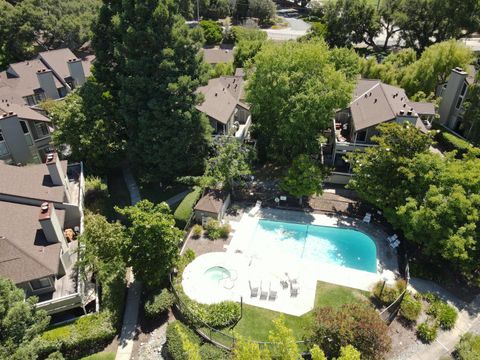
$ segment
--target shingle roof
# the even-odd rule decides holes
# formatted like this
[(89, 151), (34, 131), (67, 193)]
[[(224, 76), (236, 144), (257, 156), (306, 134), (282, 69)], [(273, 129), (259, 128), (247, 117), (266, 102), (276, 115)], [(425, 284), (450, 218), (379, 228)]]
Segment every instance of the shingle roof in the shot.
[(198, 91), (204, 95), (204, 101), (201, 105), (197, 105), (197, 109), (219, 122), (226, 124), (232, 115), (237, 105), (239, 105), (247, 109), (250, 107), (243, 101), (244, 95), (244, 82), (243, 77), (235, 76), (223, 76), (219, 78), (211, 79), (207, 85), (199, 88)]
[(435, 115), (436, 113), (434, 104), (426, 102), (415, 102), (411, 101), (410, 100), (409, 105), (414, 108), (416, 112), (420, 115)]
[[(39, 53), (39, 57), (44, 63), (64, 80), (71, 75), (70, 74), (67, 64), (68, 60), (76, 58), (76, 57), (70, 49), (66, 48), (60, 49), (47, 51)], [(91, 63), (95, 57), (93, 56), (88, 56), (82, 59), (82, 63), (86, 77), (90, 76), (90, 71)]]
[(233, 51), (233, 47), (216, 47), (212, 48), (204, 48), (203, 53), (204, 61), (209, 64), (213, 64), (233, 62), (234, 58)]
[(225, 193), (218, 191), (210, 191), (204, 196), (199, 200), (194, 209), (195, 210), (219, 214), (223, 206), (226, 195)]
[(0, 102), (0, 114), (6, 112), (13, 112), (17, 114), (20, 119), (30, 120), (46, 122), (50, 122), (50, 119), (36, 111), (26, 106), (20, 105), (14, 103), (4, 102), (5, 103)]
[[(6, 277), (12, 279), (15, 283), (19, 283), (56, 274), (59, 266), (61, 243), (51, 244), (47, 242), (40, 224), (38, 220), (40, 210), (38, 206), (34, 206), (0, 201), (0, 251), (0, 276)], [(64, 225), (65, 210), (56, 210), (57, 215), (62, 226)]]
[[(358, 131), (389, 121), (396, 119), (398, 116), (411, 116), (415, 118), (418, 114), (402, 88), (397, 87), (382, 83), (378, 80), (359, 80), (355, 93), (355, 98), (350, 105), (350, 109), (355, 130)], [(421, 103), (422, 109), (426, 109), (427, 105)]]
[[(0, 194), (6, 194), (24, 198), (61, 203), (65, 201), (65, 191), (63, 186), (53, 186), (51, 178), (46, 164), (33, 164), (21, 167), (0, 163)], [(67, 161), (62, 161), (61, 163), (65, 173), (67, 168)]]

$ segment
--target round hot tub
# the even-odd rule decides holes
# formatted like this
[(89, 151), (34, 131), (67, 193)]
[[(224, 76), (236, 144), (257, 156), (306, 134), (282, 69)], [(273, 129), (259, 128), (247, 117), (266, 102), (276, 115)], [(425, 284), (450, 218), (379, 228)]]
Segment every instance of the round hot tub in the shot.
[(214, 287), (219, 285), (222, 280), (227, 279), (231, 277), (230, 271), (223, 267), (219, 266), (215, 266), (208, 269), (203, 273), (203, 277), (206, 282), (207, 282), (209, 286)]

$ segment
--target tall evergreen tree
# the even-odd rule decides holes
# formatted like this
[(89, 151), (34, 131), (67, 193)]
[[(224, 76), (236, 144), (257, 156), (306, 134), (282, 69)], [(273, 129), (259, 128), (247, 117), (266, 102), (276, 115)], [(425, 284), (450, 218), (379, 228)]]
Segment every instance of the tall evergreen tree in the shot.
[(210, 144), (211, 131), (207, 118), (194, 108), (200, 101), (195, 89), (206, 79), (206, 70), (198, 51), (200, 46), (194, 39), (183, 19), (178, 14), (178, 5), (172, 0), (129, 0), (121, 2), (104, 0), (98, 21), (95, 26), (93, 44), (97, 57), (95, 72), (97, 80), (109, 89), (118, 106), (119, 115), (125, 122), (128, 136), (127, 147), (129, 159), (139, 175), (145, 180), (154, 180), (169, 181), (175, 177), (202, 171), (207, 151)]

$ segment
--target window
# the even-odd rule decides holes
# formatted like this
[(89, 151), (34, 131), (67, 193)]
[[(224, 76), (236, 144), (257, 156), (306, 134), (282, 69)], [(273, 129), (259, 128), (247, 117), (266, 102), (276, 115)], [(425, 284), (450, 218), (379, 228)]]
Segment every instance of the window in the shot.
[(31, 136), (30, 133), (28, 126), (26, 122), (22, 120), (20, 120), (20, 124), (23, 132), (25, 136), (26, 141), (29, 146), (33, 145), (33, 141)]
[(456, 109), (460, 109), (461, 105), (462, 105), (463, 97), (459, 97), (457, 101), (456, 108)]
[(465, 95), (467, 89), (467, 85), (468, 84), (464, 83), (460, 96), (464, 97), (463, 96)]
[(35, 126), (38, 138), (43, 138), (49, 136), (49, 132), (47, 124), (44, 122), (35, 122)]
[(1, 128), (0, 130), (0, 156), (3, 156), (9, 153), (7, 146), (3, 137), (3, 134)]
[(365, 130), (357, 132), (356, 139), (356, 141), (361, 142), (365, 142), (366, 140), (367, 132)]
[(48, 277), (44, 278), (36, 279), (29, 282), (32, 288), (34, 291), (43, 289), (51, 287), (51, 283), (49, 278)]
[(31, 96), (28, 96), (24, 97), (24, 98), (26, 102), (29, 106), (32, 106), (36, 104), (33, 96), (29, 95)]
[(45, 100), (45, 94), (42, 92), (38, 92), (34, 95), (35, 101), (35, 103), (39, 103), (44, 100)]

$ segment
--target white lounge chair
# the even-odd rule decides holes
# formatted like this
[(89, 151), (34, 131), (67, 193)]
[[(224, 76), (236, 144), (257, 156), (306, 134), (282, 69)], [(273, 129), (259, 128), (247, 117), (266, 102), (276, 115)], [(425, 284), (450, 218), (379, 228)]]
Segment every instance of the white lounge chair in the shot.
[(394, 241), (398, 240), (398, 236), (397, 234), (393, 234), (392, 236), (387, 237), (388, 242), (391, 243), (396, 242)]
[(397, 248), (399, 246), (400, 242), (399, 240), (395, 240), (395, 241), (390, 243), (390, 247), (393, 249)]
[(258, 213), (261, 207), (262, 203), (260, 200), (258, 201), (257, 201), (255, 206), (250, 210), (248, 214), (253, 217), (254, 216)]
[(287, 279), (290, 284), (297, 284), (298, 282), (297, 278), (295, 276), (289, 277), (291, 276), (287, 273), (285, 273), (285, 275)]
[(372, 217), (371, 213), (366, 213), (366, 215), (364, 217), (362, 221), (365, 223), (370, 223), (371, 219), (371, 215)]
[(251, 295), (251, 297), (255, 297), (258, 295), (259, 287), (255, 284), (256, 285), (252, 285), (252, 283), (249, 279), (249, 284)]
[(267, 299), (268, 297), (268, 291), (265, 287), (265, 281), (261, 281), (260, 284), (260, 299)]
[(277, 296), (277, 291), (273, 286), (272, 288), (272, 283), (270, 283), (269, 288), (269, 294), (268, 299), (273, 301), (276, 300)]
[(292, 297), (296, 297), (298, 295), (299, 289), (299, 284), (297, 283), (290, 283), (290, 296)]

